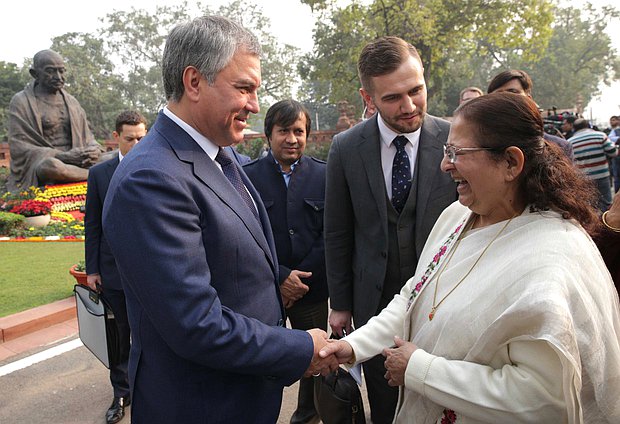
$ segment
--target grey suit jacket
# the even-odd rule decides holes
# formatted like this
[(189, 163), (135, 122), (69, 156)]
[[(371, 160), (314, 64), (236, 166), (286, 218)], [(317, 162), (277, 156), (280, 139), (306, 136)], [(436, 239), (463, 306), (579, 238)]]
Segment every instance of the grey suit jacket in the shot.
[[(356, 326), (362, 325), (375, 314), (380, 301), (381, 289), (386, 274), (388, 241), (388, 215), (385, 184), (381, 166), (379, 129), (376, 116), (336, 136), (331, 147), (327, 164), (327, 175), (325, 215), (326, 264), (331, 307), (335, 310), (352, 311)], [(440, 165), (443, 155), (442, 145), (446, 142), (449, 131), (449, 122), (427, 115), (422, 126), (417, 161), (417, 193), (415, 213), (415, 247), (416, 261), (435, 222), (443, 210), (457, 199), (456, 186), (448, 174), (441, 172)]]

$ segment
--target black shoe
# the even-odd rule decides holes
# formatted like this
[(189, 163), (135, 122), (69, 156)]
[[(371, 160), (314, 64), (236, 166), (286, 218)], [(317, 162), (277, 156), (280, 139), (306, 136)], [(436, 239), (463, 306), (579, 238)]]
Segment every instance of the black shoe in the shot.
[(124, 417), (125, 413), (125, 407), (130, 405), (130, 401), (129, 397), (114, 397), (113, 401), (106, 413), (106, 420), (107, 424), (115, 424), (119, 422)]
[(296, 410), (292, 417), (291, 416), (290, 424), (314, 424), (319, 423), (320, 419), (316, 411), (309, 411), (303, 412), (305, 411)]

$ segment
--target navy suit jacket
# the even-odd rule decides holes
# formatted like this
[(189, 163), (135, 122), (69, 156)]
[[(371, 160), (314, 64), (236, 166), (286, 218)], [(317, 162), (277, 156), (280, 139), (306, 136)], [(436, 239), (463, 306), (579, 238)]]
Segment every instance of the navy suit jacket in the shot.
[(282, 328), (284, 313), (277, 281), (277, 263), (268, 218), (259, 196), (241, 169), (242, 177), (259, 210), (260, 224), (218, 167), (186, 132), (161, 112), (151, 130), (118, 167), (110, 184), (103, 215), (104, 232), (116, 259), (126, 296), (132, 336), (129, 374), (132, 391), (132, 423), (272, 423), (278, 420), (283, 387), (299, 379), (310, 364), (314, 346), (307, 332)]
[(109, 160), (91, 167), (89, 171), (87, 186), (86, 209), (84, 221), (85, 231), (85, 248), (86, 270), (87, 274), (100, 274), (103, 287), (107, 289), (122, 290), (122, 286), (116, 263), (102, 230), (102, 214), (104, 201), (110, 181), (119, 163), (119, 158), (117, 156)]
[(269, 216), (274, 236), (280, 271), (280, 284), (284, 281), (293, 269), (313, 272), (312, 277), (303, 280), (311, 289), (297, 304), (311, 304), (326, 300), (328, 296), (325, 262), (325, 251), (323, 233), (323, 222), (325, 191), (325, 181), (326, 163), (311, 157), (302, 156), (293, 171), (287, 188), (279, 166), (270, 152), (266, 157), (244, 165), (244, 170), (260, 194)]

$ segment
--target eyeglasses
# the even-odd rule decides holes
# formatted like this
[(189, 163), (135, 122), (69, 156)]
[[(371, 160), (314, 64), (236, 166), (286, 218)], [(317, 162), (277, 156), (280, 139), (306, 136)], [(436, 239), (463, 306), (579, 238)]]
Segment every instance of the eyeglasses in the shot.
[(489, 150), (493, 151), (493, 150), (497, 151), (497, 148), (489, 147), (456, 147), (452, 145), (444, 144), (443, 147), (444, 155), (448, 156), (449, 161), (454, 164), (457, 160), (457, 156), (469, 152)]

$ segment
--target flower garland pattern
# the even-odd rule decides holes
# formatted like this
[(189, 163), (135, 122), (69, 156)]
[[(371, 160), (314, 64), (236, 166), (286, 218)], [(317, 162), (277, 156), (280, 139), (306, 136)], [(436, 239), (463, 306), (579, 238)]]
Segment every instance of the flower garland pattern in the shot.
[(450, 246), (457, 238), (457, 236), (465, 223), (464, 220), (449, 236), (432, 259), (420, 280), (415, 286), (411, 293), (405, 310), (408, 311), (417, 296), (428, 280), (431, 275), (438, 266), (441, 259), (445, 254)]

